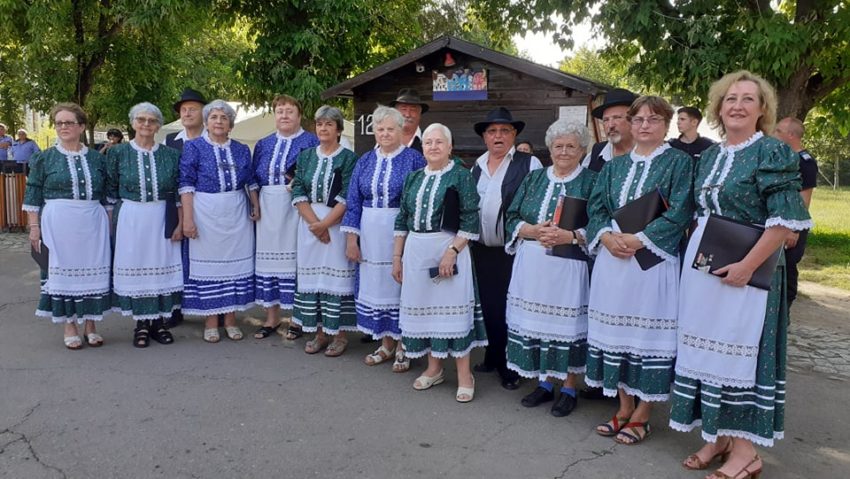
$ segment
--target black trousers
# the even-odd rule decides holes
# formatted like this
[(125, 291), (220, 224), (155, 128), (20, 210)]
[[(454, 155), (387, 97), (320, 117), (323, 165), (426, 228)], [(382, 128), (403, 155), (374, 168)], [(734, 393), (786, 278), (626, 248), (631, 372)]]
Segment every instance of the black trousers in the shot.
[(506, 348), (507, 344), (506, 305), (507, 294), (512, 272), (513, 256), (506, 253), (503, 247), (489, 247), (477, 242), (471, 242), (471, 252), (477, 278), (482, 309), (489, 344), (486, 349), (484, 362), (487, 366), (496, 368), (500, 375), (504, 377), (515, 377), (514, 373), (507, 368)]
[(789, 249), (785, 251), (786, 263), (787, 299), (788, 306), (789, 308), (797, 296), (798, 284), (798, 270), (797, 266), (803, 257), (807, 241), (808, 233), (808, 229), (800, 232), (798, 240), (794, 248)]

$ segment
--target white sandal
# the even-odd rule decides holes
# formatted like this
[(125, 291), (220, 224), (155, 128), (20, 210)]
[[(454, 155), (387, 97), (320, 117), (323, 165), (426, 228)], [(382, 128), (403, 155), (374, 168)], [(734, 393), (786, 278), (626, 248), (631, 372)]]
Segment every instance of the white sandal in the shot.
[(225, 327), (226, 334), (230, 340), (237, 341), (241, 340), (244, 337), (241, 329), (235, 326)]
[(99, 347), (104, 344), (104, 340), (102, 336), (96, 333), (90, 333), (86, 335), (86, 344), (90, 347)]
[(364, 360), (365, 364), (370, 366), (374, 366), (382, 363), (390, 359), (393, 355), (393, 351), (382, 345), (376, 350), (371, 354), (367, 355)]
[(83, 343), (82, 345), (82, 340), (79, 335), (70, 336), (64, 337), (63, 341), (66, 348), (72, 350), (78, 350), (82, 349)]
[(472, 387), (468, 388), (458, 386), (456, 394), (456, 401), (462, 403), (467, 403), (472, 401), (474, 397), (475, 389), (475, 381), (473, 376), (472, 379)]
[(206, 328), (204, 331), (203, 338), (205, 342), (212, 343), (216, 343), (220, 341), (220, 336), (218, 328)]
[(396, 348), (395, 357), (392, 367), (393, 372), (398, 373), (402, 373), (407, 372), (410, 368), (410, 358), (406, 356), (405, 351), (401, 346)]
[(417, 390), (426, 390), (443, 382), (444, 382), (444, 370), (441, 370), (437, 375), (432, 377), (421, 375), (415, 380), (413, 384), (413, 388)]

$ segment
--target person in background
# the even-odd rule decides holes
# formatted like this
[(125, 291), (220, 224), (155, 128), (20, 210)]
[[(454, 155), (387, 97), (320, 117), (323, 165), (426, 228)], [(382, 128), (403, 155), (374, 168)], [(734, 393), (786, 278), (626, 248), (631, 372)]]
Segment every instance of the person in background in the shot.
[[(207, 102), (202, 94), (190, 88), (185, 88), (178, 101), (173, 104), (172, 108), (178, 115), (183, 127), (181, 131), (168, 134), (163, 141), (165, 145), (182, 152), (184, 142), (201, 137), (204, 131), (204, 127), (202, 111)], [(188, 239), (184, 238), (181, 247), (181, 252), (183, 259), (184, 282), (188, 280), (189, 271), (188, 248)], [(182, 310), (177, 308), (166, 322), (166, 327), (174, 327), (181, 323), (183, 319)], [(223, 326), (223, 315), (219, 315), (219, 327)]]
[(183, 211), (182, 217), (183, 233), (189, 240), (189, 276), (184, 285), (183, 313), (205, 317), (204, 341), (215, 343), (220, 340), (217, 315), (224, 314), (224, 328), (228, 338), (235, 341), (243, 339), (243, 333), (236, 325), (235, 312), (249, 309), (255, 302), (254, 257), (254, 223), (260, 218), (259, 202), (250, 151), (247, 146), (229, 138), (236, 116), (235, 110), (224, 100), (215, 100), (204, 107), (202, 111), (206, 130), (202, 136), (185, 143), (180, 161), (180, 182), (179, 190)]
[(0, 123), (0, 161), (8, 161), (9, 152), (14, 142), (13, 138), (7, 134), (7, 127), (4, 123)]
[[(277, 131), (260, 140), (254, 148), (253, 163), (255, 180), (260, 186), (259, 196), (261, 217), (256, 226), (256, 302), (267, 310), (265, 322), (254, 334), (255, 339), (263, 339), (275, 332), (281, 324), (281, 309), (292, 311), (296, 285), (296, 250), (299, 222), (298, 212), (292, 205), (292, 182), (295, 175), (296, 160), (301, 152), (318, 145), (319, 141), (315, 134), (305, 131), (301, 126), (302, 114), (300, 101), (288, 95), (279, 95), (271, 102)], [(301, 329), (291, 322), (285, 336), (290, 341), (302, 336)]]
[(521, 141), (517, 142), (516, 147), (516, 151), (522, 152), (524, 153), (533, 154), (533, 146), (531, 142), (526, 140)]
[[(693, 263), (710, 214), (722, 215), (744, 223), (764, 225), (765, 229), (758, 241), (741, 261), (727, 265), (710, 274), (686, 266), (682, 272), (679, 297), (677, 354), (670, 417), (670, 427), (684, 433), (700, 427), (705, 445), (683, 461), (682, 467), (692, 470), (705, 470), (718, 458), (724, 463), (709, 479), (755, 479), (762, 473), (763, 463), (754, 446), (770, 447), (785, 435), (786, 381), (786, 359), (788, 328), (788, 308), (784, 299), (785, 275), (781, 256), (773, 273), (769, 292), (748, 285), (754, 271), (783, 244), (792, 230), (808, 229), (813, 226), (800, 194), (799, 158), (787, 144), (766, 135), (773, 130), (777, 104), (775, 90), (765, 79), (742, 69), (724, 76), (709, 89), (709, 122), (719, 128), (725, 141), (706, 150), (696, 168), (693, 181), (698, 223), (687, 249), (685, 266)], [(810, 398), (808, 407), (817, 407), (815, 398)]]
[[(39, 252), (44, 245), (48, 248), (49, 271), (41, 270), (41, 293), (35, 316), (51, 318), (54, 324), (64, 324), (64, 345), (71, 350), (81, 350), (84, 341), (91, 347), (103, 346), (103, 337), (96, 332), (95, 323), (103, 319), (103, 313), (110, 310), (110, 265), (111, 261), (110, 228), (111, 207), (107, 203), (105, 194), (106, 174), (106, 158), (99, 153), (89, 149), (79, 141), (86, 129), (87, 114), (75, 103), (59, 103), (53, 109), (50, 116), (57, 132), (57, 144), (32, 158), (22, 208), (27, 214), (31, 247)], [(84, 324), (84, 339), (80, 338), (77, 324)]]
[[(594, 119), (601, 120), (608, 140), (594, 144), (590, 152), (585, 157), (582, 163), (583, 167), (595, 172), (600, 172), (605, 163), (613, 158), (629, 153), (634, 145), (634, 139), (632, 135), (631, 126), (627, 118), (628, 109), (637, 97), (634, 93), (626, 89), (616, 88), (607, 93), (602, 104), (593, 109), (591, 113)], [(601, 393), (596, 395), (601, 397)]]
[(123, 133), (118, 129), (113, 128), (108, 130), (107, 135), (107, 142), (103, 144), (99, 151), (100, 153), (105, 155), (110, 148), (123, 142)]
[(24, 165), (20, 167), (27, 173), (28, 171), (28, 162), (33, 155), (41, 151), (38, 145), (32, 140), (28, 138), (26, 130), (22, 128), (17, 131), (17, 141), (12, 146), (11, 151), (14, 161), (19, 165)]
[(107, 201), (115, 206), (113, 217), (115, 228), (113, 271), (113, 309), (135, 320), (133, 345), (138, 348), (148, 347), (151, 338), (162, 344), (172, 344), (175, 339), (164, 323), (181, 304), (183, 285), (183, 267), (181, 257), (182, 226), (179, 221), (173, 230), (165, 232), (167, 200), (176, 198), (179, 175), (180, 152), (175, 149), (155, 143), (155, 136), (163, 122), (162, 112), (155, 105), (145, 102), (133, 106), (129, 113), (130, 122), (136, 134), (133, 140), (110, 147), (107, 156)]
[(711, 146), (715, 144), (715, 142), (699, 135), (698, 130), (699, 125), (702, 119), (702, 115), (699, 109), (685, 106), (677, 110), (677, 128), (680, 133), (679, 138), (669, 140), (670, 145), (689, 154), (695, 161), (699, 160), (702, 152)]
[(502, 107), (490, 111), (485, 120), (474, 124), (474, 130), (484, 141), (487, 151), (477, 159), (471, 171), (480, 199), (480, 237), (469, 244), (479, 282), (481, 300), (488, 341), (483, 362), (475, 366), (475, 371), (484, 373), (496, 371), (500, 375), (502, 387), (513, 391), (519, 387), (519, 375), (507, 367), (506, 349), (508, 338), (506, 319), (506, 299), (511, 276), (514, 257), (505, 251), (505, 233), (506, 212), (523, 180), (529, 172), (541, 168), (541, 162), (535, 157), (527, 153), (517, 152), (514, 147), (516, 137), (525, 126), (525, 122), (514, 120), (509, 110)]
[[(775, 137), (789, 145), (799, 157), (799, 167), (802, 183), (800, 192), (805, 208), (809, 210), (814, 189), (817, 185), (818, 167), (816, 159), (802, 146), (802, 139), (805, 133), (803, 122), (796, 118), (787, 117), (779, 121), (774, 132)], [(785, 242), (786, 253), (787, 300), (789, 309), (797, 296), (798, 286), (798, 265), (804, 254), (809, 230), (805, 229), (798, 232), (791, 232)]]
[(402, 115), (404, 119), (404, 123), (402, 129), (402, 144), (415, 150), (422, 154), (422, 144), (421, 139), (422, 133), (420, 128), (421, 116), (429, 110), (429, 105), (421, 100), (420, 96), (417, 90), (409, 88), (405, 88), (400, 90), (396, 99), (390, 102), (389, 106), (398, 110)]

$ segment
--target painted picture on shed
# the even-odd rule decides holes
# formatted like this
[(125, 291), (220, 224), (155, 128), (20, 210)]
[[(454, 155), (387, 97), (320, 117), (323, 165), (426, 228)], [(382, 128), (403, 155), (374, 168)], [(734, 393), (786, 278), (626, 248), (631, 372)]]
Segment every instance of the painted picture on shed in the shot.
[(453, 67), (441, 72), (437, 70), (432, 70), (432, 79), (433, 101), (442, 101), (487, 100), (488, 81), (487, 69), (483, 68), (477, 70), (467, 67)]

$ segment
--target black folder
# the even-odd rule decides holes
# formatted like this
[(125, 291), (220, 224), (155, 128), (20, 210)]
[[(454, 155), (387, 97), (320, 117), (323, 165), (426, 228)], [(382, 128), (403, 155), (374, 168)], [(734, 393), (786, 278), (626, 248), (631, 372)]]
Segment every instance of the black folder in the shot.
[(294, 178), (296, 173), (297, 161), (294, 161), (292, 165), (288, 168), (285, 170), (284, 175), (287, 181), (287, 183), (291, 183), (292, 182)]
[[(560, 219), (557, 225), (559, 228), (571, 231), (586, 227), (588, 223), (587, 206), (587, 200), (565, 196), (563, 202)], [(564, 245), (558, 245), (552, 248), (549, 254), (564, 258), (588, 261), (589, 257), (587, 256), (579, 245), (566, 244)]]
[(36, 249), (31, 246), (31, 256), (36, 262), (43, 271), (48, 271), (49, 267), (49, 250), (47, 246), (40, 240), (40, 251), (36, 251)]
[[(623, 233), (633, 234), (643, 231), (651, 222), (660, 217), (667, 209), (666, 202), (657, 188), (614, 211), (613, 216)], [(635, 257), (641, 269), (645, 271), (659, 264), (664, 260), (646, 248), (641, 248), (636, 252)]]
[(172, 236), (179, 223), (177, 203), (176, 200), (176, 193), (167, 193), (165, 200), (165, 220), (164, 235), (165, 239), (171, 239)]
[(460, 200), (459, 193), (455, 187), (449, 187), (446, 191), (444, 199), (441, 223), (441, 230), (445, 232), (456, 233), (460, 230)]
[[(711, 273), (727, 265), (741, 261), (759, 240), (764, 231), (764, 227), (718, 215), (710, 214), (692, 266), (692, 268)], [(781, 251), (781, 246), (758, 267), (747, 284), (760, 289), (770, 290), (773, 273), (775, 272)]]
[(244, 190), (247, 206), (247, 210), (249, 218), (250, 218), (253, 211), (253, 206), (251, 200), (250, 188), (248, 184), (246, 183), (243, 187), (243, 192)]
[(330, 184), (330, 188), (326, 197), (326, 205), (331, 208), (335, 207), (338, 203), (336, 198), (342, 191), (342, 183), (343, 177), (341, 170), (338, 168), (333, 170), (332, 177)]

